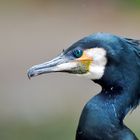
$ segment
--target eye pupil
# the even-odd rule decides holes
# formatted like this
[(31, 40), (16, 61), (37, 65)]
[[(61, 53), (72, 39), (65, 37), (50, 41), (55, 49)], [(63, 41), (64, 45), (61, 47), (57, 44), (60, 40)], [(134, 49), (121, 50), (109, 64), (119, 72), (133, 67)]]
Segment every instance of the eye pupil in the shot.
[(77, 50), (73, 50), (75, 51), (73, 52), (75, 57), (78, 58), (82, 56), (83, 52), (82, 50), (78, 49)]

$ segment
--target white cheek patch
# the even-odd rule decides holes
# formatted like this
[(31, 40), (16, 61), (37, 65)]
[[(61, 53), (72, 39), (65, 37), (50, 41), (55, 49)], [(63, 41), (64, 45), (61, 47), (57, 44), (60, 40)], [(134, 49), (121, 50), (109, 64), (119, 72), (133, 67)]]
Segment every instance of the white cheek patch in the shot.
[(83, 75), (89, 78), (94, 80), (102, 78), (103, 74), (104, 76), (105, 67), (107, 63), (106, 52), (106, 50), (102, 48), (92, 48), (94, 49), (89, 49), (86, 51), (87, 55), (93, 58), (93, 62), (92, 63), (89, 67), (89, 72)]

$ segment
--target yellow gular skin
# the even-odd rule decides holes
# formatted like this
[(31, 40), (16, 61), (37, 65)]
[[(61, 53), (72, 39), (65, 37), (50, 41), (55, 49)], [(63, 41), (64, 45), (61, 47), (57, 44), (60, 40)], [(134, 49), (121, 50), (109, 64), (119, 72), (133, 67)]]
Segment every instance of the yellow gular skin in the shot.
[(80, 61), (81, 65), (82, 64), (85, 69), (89, 71), (89, 67), (92, 63), (93, 62), (93, 58), (91, 56), (87, 56), (89, 55), (85, 52), (87, 51), (84, 51), (82, 56), (80, 58), (76, 59), (76, 61)]

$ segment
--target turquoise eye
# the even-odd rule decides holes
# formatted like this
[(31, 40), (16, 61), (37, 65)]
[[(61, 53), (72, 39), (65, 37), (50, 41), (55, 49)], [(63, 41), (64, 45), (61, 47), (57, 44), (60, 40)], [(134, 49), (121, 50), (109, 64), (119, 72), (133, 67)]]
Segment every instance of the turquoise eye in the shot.
[(79, 49), (75, 50), (74, 49), (73, 53), (76, 58), (79, 58), (83, 55), (83, 51)]

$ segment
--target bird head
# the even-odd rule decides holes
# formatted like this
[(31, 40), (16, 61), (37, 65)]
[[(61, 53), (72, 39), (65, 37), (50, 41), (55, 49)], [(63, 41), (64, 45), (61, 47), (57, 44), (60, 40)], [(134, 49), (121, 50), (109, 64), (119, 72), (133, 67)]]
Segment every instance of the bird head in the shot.
[(96, 33), (98, 34), (93, 34), (82, 39), (78, 41), (68, 48), (55, 58), (50, 61), (31, 67), (28, 72), (28, 76), (29, 78), (42, 74), (56, 72), (64, 72), (78, 75), (87, 77), (95, 81), (101, 81), (104, 83), (112, 84), (116, 81), (120, 81), (125, 78), (128, 78), (124, 75), (129, 74), (127, 76), (134, 73), (135, 69), (133, 69), (136, 65), (136, 55), (133, 50), (134, 47), (131, 47), (134, 43), (131, 44), (129, 40), (113, 35), (106, 33)]

